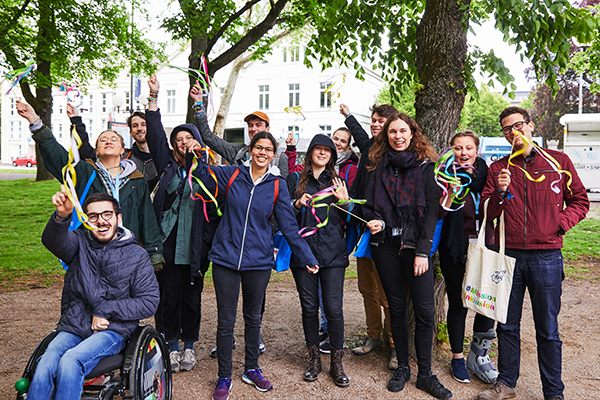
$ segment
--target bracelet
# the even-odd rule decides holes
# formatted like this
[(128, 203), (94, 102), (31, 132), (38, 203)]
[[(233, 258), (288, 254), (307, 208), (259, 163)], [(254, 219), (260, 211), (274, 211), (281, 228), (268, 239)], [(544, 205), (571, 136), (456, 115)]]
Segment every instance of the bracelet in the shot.
[(203, 116), (205, 116), (205, 109), (202, 101), (197, 101), (199, 102), (195, 102), (192, 106), (192, 108), (194, 111), (195, 118), (200, 118)]
[(34, 122), (30, 123), (30, 125), (35, 125), (42, 122), (41, 118), (38, 116), (37, 120)]
[(157, 104), (158, 90), (153, 90), (151, 89), (149, 93), (148, 102), (150, 104)]

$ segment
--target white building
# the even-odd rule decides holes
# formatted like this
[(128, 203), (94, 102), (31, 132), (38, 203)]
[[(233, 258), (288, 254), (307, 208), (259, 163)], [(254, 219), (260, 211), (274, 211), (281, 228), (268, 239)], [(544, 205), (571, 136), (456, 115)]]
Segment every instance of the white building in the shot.
[[(364, 125), (367, 132), (370, 119), (369, 106), (373, 104), (377, 95), (384, 84), (380, 76), (365, 67), (365, 82), (354, 78), (355, 71), (344, 68), (332, 68), (321, 72), (320, 67), (308, 69), (303, 64), (304, 50), (303, 46), (283, 46), (276, 49), (262, 61), (253, 61), (241, 70), (231, 103), (226, 123), (226, 140), (241, 141), (245, 126), (243, 119), (249, 113), (259, 110), (267, 113), (270, 119), (270, 131), (282, 142), (291, 130), (306, 144), (317, 133), (331, 134), (335, 129), (344, 125), (344, 118), (339, 112), (339, 104), (343, 102), (349, 106), (352, 113)], [(125, 74), (115, 82), (115, 88), (102, 86), (97, 82), (91, 82), (79, 99), (82, 118), (94, 143), (99, 133), (106, 129), (110, 120), (124, 123), (129, 113), (130, 79)], [(2, 85), (2, 123), (1, 164), (10, 164), (13, 159), (22, 154), (34, 153), (35, 149), (26, 121), (17, 114), (15, 104), (17, 98), (22, 98), (18, 87), (14, 88), (10, 95), (5, 95), (11, 83), (5, 81)], [(160, 85), (158, 104), (161, 111), (163, 124), (168, 134), (175, 126), (185, 122), (186, 109), (189, 90), (187, 73), (164, 65), (157, 72)], [(52, 120), (53, 130), (58, 141), (66, 148), (69, 144), (69, 120), (66, 114), (66, 96), (55, 87)], [(231, 67), (228, 66), (217, 72), (214, 79), (216, 86), (213, 90), (214, 114), (218, 110), (222, 92), (226, 85)], [(167, 64), (185, 68), (188, 64), (189, 48), (171, 55)], [(125, 99), (125, 105), (119, 109), (113, 105), (113, 99), (116, 95)], [(293, 112), (285, 112), (286, 107), (300, 107), (304, 118)], [(142, 81), (142, 98), (147, 97), (148, 89), (145, 77)], [(143, 104), (135, 102), (134, 109), (144, 110)], [(324, 92), (333, 84), (331, 95)], [(125, 133), (126, 140), (132, 140)]]

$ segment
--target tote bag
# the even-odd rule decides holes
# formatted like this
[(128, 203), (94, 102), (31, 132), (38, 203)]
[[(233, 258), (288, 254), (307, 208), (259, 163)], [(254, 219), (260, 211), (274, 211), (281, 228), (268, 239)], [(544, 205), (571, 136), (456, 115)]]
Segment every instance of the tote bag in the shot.
[(485, 247), (485, 237), (488, 199), (484, 205), (484, 219), (476, 243), (469, 243), (466, 266), (466, 270), (463, 282), (463, 306), (483, 315), (502, 323), (506, 322), (507, 313), (511, 290), (516, 259), (505, 255), (505, 231), (504, 212), (499, 217), (499, 253)]

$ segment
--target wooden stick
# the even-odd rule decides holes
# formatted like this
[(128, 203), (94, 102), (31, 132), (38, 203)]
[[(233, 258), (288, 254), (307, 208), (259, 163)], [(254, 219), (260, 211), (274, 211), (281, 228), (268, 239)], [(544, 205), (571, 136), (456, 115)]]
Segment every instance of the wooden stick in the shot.
[(367, 223), (369, 222), (365, 220), (346, 210), (338, 206), (338, 205), (334, 203), (330, 204), (341, 210), (345, 212), (359, 220), (365, 223)]

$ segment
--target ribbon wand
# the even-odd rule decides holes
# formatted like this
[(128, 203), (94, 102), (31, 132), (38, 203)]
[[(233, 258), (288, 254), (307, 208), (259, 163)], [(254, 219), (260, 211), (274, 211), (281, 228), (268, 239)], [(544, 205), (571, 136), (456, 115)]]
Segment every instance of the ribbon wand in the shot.
[(343, 211), (357, 219), (365, 223), (365, 224), (369, 222), (365, 220), (352, 213), (351, 212), (346, 210), (341, 207), (340, 207), (335, 203), (331, 203), (331, 205)]

